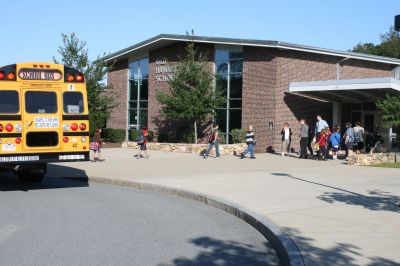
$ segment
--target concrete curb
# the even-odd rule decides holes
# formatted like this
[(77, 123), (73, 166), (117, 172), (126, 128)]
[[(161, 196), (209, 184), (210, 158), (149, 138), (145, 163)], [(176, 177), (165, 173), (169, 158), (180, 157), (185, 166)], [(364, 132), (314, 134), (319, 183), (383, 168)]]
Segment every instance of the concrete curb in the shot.
[(140, 190), (165, 193), (188, 199), (197, 201), (224, 211), (241, 219), (259, 231), (265, 238), (269, 240), (271, 244), (276, 251), (280, 264), (286, 266), (305, 266), (302, 256), (294, 241), (280, 228), (265, 217), (253, 212), (234, 203), (215, 197), (180, 189), (172, 188), (151, 184), (134, 181), (123, 180), (101, 177), (89, 177), (87, 181), (92, 182), (117, 185), (121, 186), (132, 187)]

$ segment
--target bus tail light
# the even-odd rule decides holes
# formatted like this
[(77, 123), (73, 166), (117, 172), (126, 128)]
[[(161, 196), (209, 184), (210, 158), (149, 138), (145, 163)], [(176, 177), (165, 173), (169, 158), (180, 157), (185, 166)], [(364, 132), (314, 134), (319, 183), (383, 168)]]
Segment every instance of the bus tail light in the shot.
[(78, 125), (75, 123), (74, 122), (71, 126), (71, 130), (76, 131), (78, 129)]
[(86, 142), (86, 137), (82, 137), (81, 140), (82, 142)]
[(15, 143), (18, 144), (20, 144), (22, 142), (21, 137), (20, 139), (19, 137), (15, 139)]
[(3, 124), (0, 124), (0, 131), (1, 133), (4, 129), (4, 128)]
[(82, 123), (79, 125), (79, 129), (83, 131), (83, 129), (84, 131), (87, 127), (85, 123)]
[(68, 143), (69, 140), (68, 137), (64, 137), (63, 140), (64, 143)]
[(5, 127), (6, 131), (10, 132), (13, 131), (13, 125), (11, 124), (7, 124)]
[(2, 71), (0, 71), (0, 80), (3, 80), (5, 77), (5, 73)]

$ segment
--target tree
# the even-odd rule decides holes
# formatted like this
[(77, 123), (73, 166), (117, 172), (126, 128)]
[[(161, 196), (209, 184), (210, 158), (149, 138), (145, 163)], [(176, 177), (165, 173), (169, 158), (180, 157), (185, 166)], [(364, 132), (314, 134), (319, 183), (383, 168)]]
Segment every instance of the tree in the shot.
[(394, 96), (386, 95), (386, 99), (378, 101), (377, 101), (376, 105), (379, 110), (380, 110), (382, 115), (382, 119), (386, 127), (393, 127), (400, 126), (400, 97), (396, 96)]
[(225, 98), (214, 88), (214, 76), (207, 66), (207, 56), (203, 53), (199, 52), (195, 47), (193, 35), (193, 30), (192, 35), (186, 34), (190, 40), (187, 44), (186, 51), (186, 56), (179, 61), (175, 66), (174, 78), (168, 82), (170, 88), (166, 93), (158, 91), (155, 98), (162, 104), (162, 111), (167, 118), (181, 122), (185, 122), (194, 125), (195, 144), (197, 141), (197, 123), (204, 121), (214, 110), (225, 102)]
[[(88, 50), (86, 47), (86, 42), (79, 40), (74, 32), (70, 35), (62, 34), (63, 46), (58, 46), (58, 51), (61, 56), (61, 63), (67, 66), (74, 68), (83, 73), (86, 81), (88, 100), (90, 127), (92, 133), (95, 128), (101, 128), (105, 127), (107, 119), (108, 119), (115, 104), (115, 99), (110, 92), (112, 89), (103, 82), (110, 67), (106, 65), (104, 59), (105, 54), (102, 56), (98, 56), (94, 62), (90, 61), (88, 55)], [(53, 61), (58, 64), (60, 63), (57, 59), (53, 57)]]
[(358, 43), (351, 51), (356, 52), (368, 54), (396, 58), (400, 58), (400, 39), (399, 35), (391, 25), (388, 32), (380, 35), (381, 43), (376, 45), (372, 43)]

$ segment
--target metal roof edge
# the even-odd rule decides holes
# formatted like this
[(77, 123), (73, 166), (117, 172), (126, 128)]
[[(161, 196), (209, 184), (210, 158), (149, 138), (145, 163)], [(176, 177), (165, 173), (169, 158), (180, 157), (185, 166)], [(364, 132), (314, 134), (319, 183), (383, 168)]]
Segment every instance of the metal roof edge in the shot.
[[(217, 44), (238, 45), (247, 46), (264, 47), (293, 50), (341, 57), (382, 63), (396, 65), (400, 65), (400, 59), (378, 56), (338, 50), (315, 47), (284, 42), (267, 40), (241, 39), (218, 37), (197, 36), (193, 36), (193, 41), (201, 43), (212, 43)], [(105, 62), (110, 61), (156, 42), (164, 40), (179, 41), (188, 41), (191, 39), (187, 35), (165, 34), (160, 34), (128, 47), (104, 57)]]

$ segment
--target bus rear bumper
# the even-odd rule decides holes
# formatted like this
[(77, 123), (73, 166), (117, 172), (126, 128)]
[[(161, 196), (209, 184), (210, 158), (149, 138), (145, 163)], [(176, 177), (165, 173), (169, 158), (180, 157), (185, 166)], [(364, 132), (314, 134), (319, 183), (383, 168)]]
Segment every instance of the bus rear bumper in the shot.
[(89, 161), (89, 151), (85, 152), (65, 152), (59, 153), (61, 152), (53, 153), (34, 153), (12, 154), (0, 154), (0, 167), (6, 166), (28, 164), (46, 163), (57, 162), (68, 162), (85, 161)]

